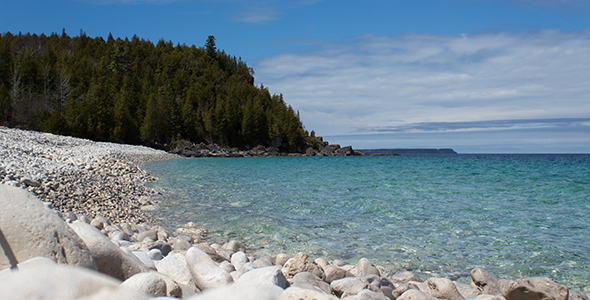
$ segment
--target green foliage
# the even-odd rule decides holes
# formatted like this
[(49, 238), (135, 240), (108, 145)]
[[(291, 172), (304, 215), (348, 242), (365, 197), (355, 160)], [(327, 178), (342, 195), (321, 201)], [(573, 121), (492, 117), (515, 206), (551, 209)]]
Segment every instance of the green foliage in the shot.
[(49, 36), (2, 34), (0, 38), (0, 119), (1, 124), (99, 140), (152, 145), (164, 145), (180, 139), (207, 143), (212, 142), (231, 147), (245, 147), (264, 144), (295, 152), (303, 149), (307, 135), (296, 112), (284, 102), (282, 95), (271, 95), (267, 88), (254, 86), (254, 71), (240, 59), (218, 50), (213, 36), (209, 36), (204, 47), (177, 45), (161, 40), (155, 45), (136, 36), (129, 40), (116, 39), (110, 34), (106, 41), (101, 37), (89, 38), (82, 30), (78, 37), (69, 37), (64, 30), (61, 35), (54, 33)]

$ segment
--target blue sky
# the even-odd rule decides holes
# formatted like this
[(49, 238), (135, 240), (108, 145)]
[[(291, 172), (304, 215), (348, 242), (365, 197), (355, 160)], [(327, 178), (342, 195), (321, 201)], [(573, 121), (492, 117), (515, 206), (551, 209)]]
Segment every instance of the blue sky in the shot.
[(299, 111), (304, 125), (331, 142), (361, 148), (451, 147), (462, 153), (519, 152), (590, 153), (590, 0), (359, 0), (355, 1), (307, 0), (296, 1), (248, 0), (60, 0), (50, 1), (28, 0), (10, 1), (0, 0), (0, 32), (60, 33), (64, 27), (70, 36), (78, 35), (82, 28), (89, 36), (140, 37), (155, 42), (162, 39), (176, 43), (203, 46), (208, 35), (215, 35), (219, 49), (243, 59), (255, 70), (256, 83), (269, 87), (271, 93), (282, 93), (286, 101)]

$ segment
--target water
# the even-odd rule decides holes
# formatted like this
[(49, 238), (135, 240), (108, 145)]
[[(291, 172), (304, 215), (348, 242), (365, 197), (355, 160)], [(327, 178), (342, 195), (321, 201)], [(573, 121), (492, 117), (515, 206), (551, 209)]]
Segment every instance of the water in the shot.
[(164, 191), (167, 200), (158, 215), (172, 227), (191, 221), (210, 230), (213, 238), (242, 240), (258, 255), (269, 254), (306, 252), (312, 257), (348, 260), (351, 264), (364, 257), (393, 271), (410, 270), (424, 279), (431, 277), (446, 277), (468, 283), (470, 269), (482, 267), (501, 278), (512, 279), (535, 276), (546, 276), (577, 290), (590, 292), (590, 155), (436, 155), (432, 156), (367, 157), (301, 157), (181, 159), (152, 163), (145, 167), (148, 172), (162, 179), (152, 185)]

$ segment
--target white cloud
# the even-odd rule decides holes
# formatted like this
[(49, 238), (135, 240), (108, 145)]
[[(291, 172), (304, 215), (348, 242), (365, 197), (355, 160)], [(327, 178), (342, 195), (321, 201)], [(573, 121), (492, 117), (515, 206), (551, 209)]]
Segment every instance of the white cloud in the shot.
[(532, 33), (506, 34), (507, 33), (456, 35), (409, 34), (394, 36), (362, 35), (340, 43), (320, 41), (316, 42), (317, 50), (298, 53), (286, 53), (265, 58), (256, 64), (257, 82), (262, 82), (274, 92), (285, 94), (285, 100), (301, 113), (302, 120), (308, 129), (324, 135), (345, 135), (362, 130), (371, 134), (371, 128), (383, 128), (389, 126), (404, 126), (417, 123), (569, 118), (582, 118), (590, 115), (590, 30), (567, 33), (553, 30)]
[(409, 34), (390, 37), (369, 35), (360, 36), (342, 43), (317, 42), (318, 50), (301, 53), (287, 53), (265, 58), (256, 64), (257, 82), (262, 82), (274, 91), (283, 93), (287, 102), (300, 111), (304, 123), (308, 128), (331, 135), (348, 133), (360, 128), (427, 122), (446, 122), (579, 117), (590, 116), (590, 34), (588, 30), (569, 33), (549, 30), (533, 33), (509, 34), (433, 35)]

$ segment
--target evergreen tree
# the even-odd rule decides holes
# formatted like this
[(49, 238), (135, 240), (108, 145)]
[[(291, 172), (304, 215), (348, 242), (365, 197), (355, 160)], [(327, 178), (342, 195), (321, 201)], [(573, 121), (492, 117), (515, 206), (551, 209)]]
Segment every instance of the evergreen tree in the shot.
[(217, 50), (215, 42), (215, 37), (211, 35), (209, 35), (207, 40), (206, 43), (205, 48), (208, 55), (212, 58), (216, 58)]
[(102, 37), (90, 38), (82, 30), (78, 37), (69, 37), (64, 29), (60, 35), (53, 32), (50, 36), (30, 34), (0, 34), (0, 122), (4, 124), (99, 140), (153, 145), (170, 143), (173, 139), (182, 138), (195, 142), (216, 142), (231, 147), (253, 146), (258, 144), (282, 146), (291, 151), (302, 150), (306, 134), (296, 112), (285, 104), (282, 96), (271, 95), (267, 88), (254, 86), (254, 71), (241, 60), (217, 50), (214, 36), (209, 36), (204, 47), (177, 45), (161, 40), (155, 45), (136, 36), (131, 39), (116, 39), (110, 34), (106, 41)]

